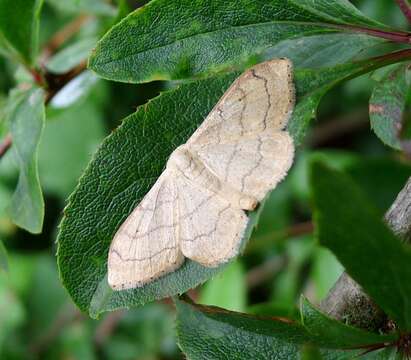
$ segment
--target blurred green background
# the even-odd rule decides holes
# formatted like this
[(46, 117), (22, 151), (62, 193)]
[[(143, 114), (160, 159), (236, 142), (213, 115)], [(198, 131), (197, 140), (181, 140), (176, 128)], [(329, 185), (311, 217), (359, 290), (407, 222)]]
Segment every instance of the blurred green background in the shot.
[[(48, 108), (47, 125), (42, 139), (39, 160), (40, 175), (46, 202), (45, 228), (41, 235), (31, 235), (13, 225), (4, 211), (17, 182), (17, 174), (11, 150), (0, 162), (0, 238), (7, 248), (9, 260), (9, 272), (0, 272), (0, 359), (179, 359), (184, 358), (176, 344), (174, 329), (174, 311), (171, 301), (161, 301), (140, 308), (109, 313), (97, 320), (92, 320), (77, 310), (59, 281), (55, 258), (57, 228), (67, 198), (74, 188), (82, 172), (103, 138), (119, 125), (122, 118), (135, 111), (136, 107), (173, 84), (160, 82), (143, 85), (130, 85), (104, 81), (86, 73), (82, 83), (75, 90), (65, 89), (54, 99)], [(325, 97), (320, 108), (318, 119), (311, 129), (304, 144), (298, 150), (296, 161), (289, 176), (273, 193), (266, 205), (260, 222), (244, 254), (221, 274), (190, 294), (196, 301), (235, 310), (259, 314), (283, 314), (291, 317), (300, 294), (304, 293), (312, 302), (319, 303), (343, 270), (331, 253), (315, 244), (312, 233), (310, 191), (307, 181), (307, 163), (312, 156), (321, 156), (333, 165), (345, 170), (372, 196), (382, 214), (386, 211), (410, 173), (409, 163), (380, 142), (370, 130), (368, 115), (368, 102), (377, 74), (364, 76), (339, 86)], [(84, 9), (66, 5), (64, 1), (47, 0), (42, 14), (41, 25), (41, 42), (46, 45), (56, 32), (81, 14)], [(109, 11), (103, 7), (94, 12), (64, 47), (82, 46), (87, 53), (95, 42), (114, 21)], [(395, 27), (406, 29), (406, 22), (393, 0), (358, 0), (353, 2), (367, 15)], [(0, 56), (0, 108), (16, 77), (25, 76), (16, 66)], [(58, 71), (62, 64), (58, 58), (48, 65)], [(138, 7), (143, 2), (129, 1), (131, 7)]]

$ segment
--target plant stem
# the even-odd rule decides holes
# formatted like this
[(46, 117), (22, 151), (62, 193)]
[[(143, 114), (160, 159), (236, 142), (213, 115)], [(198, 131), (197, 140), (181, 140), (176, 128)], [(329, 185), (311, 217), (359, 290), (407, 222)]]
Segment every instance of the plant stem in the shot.
[(10, 134), (8, 134), (3, 140), (0, 144), (0, 159), (2, 158), (11, 146), (12, 144), (12, 139)]
[(411, 6), (408, 2), (407, 0), (395, 0), (401, 10), (406, 18), (411, 24)]
[(353, 25), (324, 24), (325, 26), (334, 28), (344, 30), (350, 31), (358, 33), (363, 33), (375, 37), (381, 38), (397, 43), (411, 44), (411, 34), (406, 32), (398, 31), (386, 31), (386, 30), (370, 28)]
[(29, 69), (29, 71), (31, 74), (36, 84), (41, 87), (45, 88), (47, 85), (43, 76), (41, 72), (36, 69)]
[(72, 21), (65, 25), (62, 29), (55, 33), (45, 46), (41, 58), (41, 62), (43, 62), (49, 57), (60, 47), (68, 40), (78, 32), (84, 24), (90, 21), (91, 17), (87, 15), (80, 15)]

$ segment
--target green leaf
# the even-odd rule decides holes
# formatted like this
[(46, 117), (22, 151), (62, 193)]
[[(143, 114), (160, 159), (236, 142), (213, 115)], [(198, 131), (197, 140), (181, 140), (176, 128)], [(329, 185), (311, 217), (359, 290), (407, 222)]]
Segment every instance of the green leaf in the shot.
[(411, 330), (411, 309), (408, 301), (411, 295), (411, 248), (401, 243), (383, 222), (376, 209), (365, 195), (349, 177), (345, 174), (327, 167), (319, 161), (313, 161), (311, 168), (310, 180), (315, 208), (314, 218), (316, 226), (317, 236), (321, 244), (329, 248), (337, 257), (354, 280), (356, 280), (373, 299), (403, 330)]
[[(113, 80), (128, 82), (145, 82), (155, 80), (179, 79), (196, 77), (228, 69), (251, 61), (282, 41), (316, 35), (344, 32), (343, 25), (348, 24), (360, 26), (382, 26), (364, 16), (349, 2), (345, 0), (324, 1), (297, 0), (218, 0), (206, 1), (177, 0), (172, 2), (165, 0), (154, 0), (145, 6), (135, 11), (109, 31), (98, 44), (89, 62), (89, 67), (103, 77)], [(339, 54), (346, 49), (339, 47)], [(337, 41), (344, 39), (340, 37)]]
[[(179, 346), (190, 360), (246, 359), (273, 359), (280, 360), (299, 359), (300, 350), (306, 349), (306, 344), (321, 346), (327, 344), (323, 340), (313, 337), (297, 322), (283, 318), (254, 316), (246, 314), (233, 312), (215, 307), (197, 305), (186, 299), (176, 300), (177, 318), (177, 334)], [(322, 360), (334, 360), (353, 359), (365, 350), (348, 351), (321, 349)]]
[(12, 148), (14, 152), (16, 161), (19, 167), (19, 177), (17, 186), (12, 198), (8, 211), (14, 223), (32, 233), (41, 233), (44, 215), (44, 201), (42, 195), (37, 166), (37, 152), (45, 120), (44, 97), (43, 90), (34, 88), (29, 90), (16, 90), (12, 92), (7, 116), (10, 124), (10, 130), (13, 141)]
[(69, 71), (86, 59), (91, 51), (95, 45), (97, 39), (93, 38), (86, 38), (78, 41), (66, 47), (51, 57), (46, 64), (46, 68), (51, 72), (57, 74), (61, 74)]
[(387, 343), (393, 343), (398, 339), (398, 335), (381, 335), (369, 332), (346, 325), (325, 315), (311, 305), (306, 298), (302, 297), (301, 302), (301, 313), (302, 323), (313, 338), (317, 338), (327, 344), (326, 347), (347, 349), (358, 348), (362, 348), (373, 345)]
[(99, 79), (95, 74), (90, 71), (84, 71), (67, 83), (52, 99), (50, 103), (51, 107), (60, 109), (67, 108), (86, 96), (97, 83), (98, 83)]
[(266, 318), (237, 313), (214, 307), (202, 306), (183, 301), (177, 299), (176, 303), (177, 313), (177, 333), (179, 346), (190, 360), (202, 359), (201, 360), (211, 359), (215, 360), (222, 359), (297, 359), (300, 345), (308, 341), (309, 337), (302, 326), (296, 322), (279, 318)]
[(39, 26), (39, 19), (42, 6), (44, 0), (0, 0), (0, 33), (8, 45), (18, 52), (23, 62), (29, 65), (33, 65), (37, 53)]
[(401, 143), (399, 139), (407, 97), (410, 87), (406, 81), (407, 64), (399, 64), (389, 71), (374, 88), (370, 101), (370, 113), (371, 127), (379, 138), (386, 144), (396, 149), (401, 150)]
[(221, 274), (219, 274), (205, 284), (201, 292), (199, 303), (217, 306), (236, 311), (244, 311), (246, 306), (247, 291), (245, 281), (245, 272), (242, 264), (238, 261), (234, 261), (227, 266)]

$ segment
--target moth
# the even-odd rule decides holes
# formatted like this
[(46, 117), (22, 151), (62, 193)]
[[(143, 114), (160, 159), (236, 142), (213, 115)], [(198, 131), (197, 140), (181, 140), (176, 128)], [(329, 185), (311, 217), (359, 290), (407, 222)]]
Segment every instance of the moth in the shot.
[(151, 189), (119, 228), (112, 241), (108, 257), (108, 283), (115, 290), (120, 290), (139, 287), (179, 268), (187, 258), (207, 267), (216, 267), (235, 257), (238, 253), (248, 220), (247, 211), (253, 211), (261, 201), (286, 175), (292, 163), (294, 155), (293, 141), (286, 128), (295, 103), (295, 92), (292, 76), (292, 63), (287, 59), (273, 59), (257, 65), (246, 71), (235, 80), (203, 122), (186, 143), (175, 149), (169, 158), (165, 169)]

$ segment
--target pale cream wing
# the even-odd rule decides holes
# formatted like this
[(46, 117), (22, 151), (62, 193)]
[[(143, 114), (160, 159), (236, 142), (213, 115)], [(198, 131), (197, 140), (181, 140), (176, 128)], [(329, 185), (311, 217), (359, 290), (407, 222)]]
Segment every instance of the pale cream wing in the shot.
[(225, 143), (252, 133), (260, 133), (264, 132), (271, 133), (284, 129), (291, 114), (295, 101), (295, 91), (292, 79), (292, 63), (287, 59), (274, 59), (257, 65), (246, 71), (238, 78), (233, 83), (190, 139), (187, 144), (202, 144)]
[(205, 187), (195, 185), (184, 177), (179, 177), (176, 181), (178, 192), (178, 199), (180, 238), (180, 244), (183, 255), (207, 267), (215, 267), (229, 260), (238, 254), (240, 247), (242, 238), (247, 225), (248, 219), (243, 210), (231, 206), (230, 202), (214, 192)]
[(177, 200), (177, 190), (172, 175), (166, 170), (159, 178), (155, 184), (140, 203), (133, 211), (121, 226), (114, 237), (110, 247), (108, 259), (108, 283), (115, 290), (127, 289), (141, 286), (159, 277), (180, 267), (184, 259), (179, 247), (178, 239)]
[(240, 138), (235, 141), (218, 144), (202, 145), (203, 146), (192, 145), (191, 150), (202, 163), (224, 183), (228, 184), (236, 190), (246, 195), (251, 196), (259, 201), (283, 179), (291, 166), (294, 154), (294, 148), (292, 139), (288, 133), (284, 131), (279, 131), (272, 134), (263, 133), (252, 136)]

